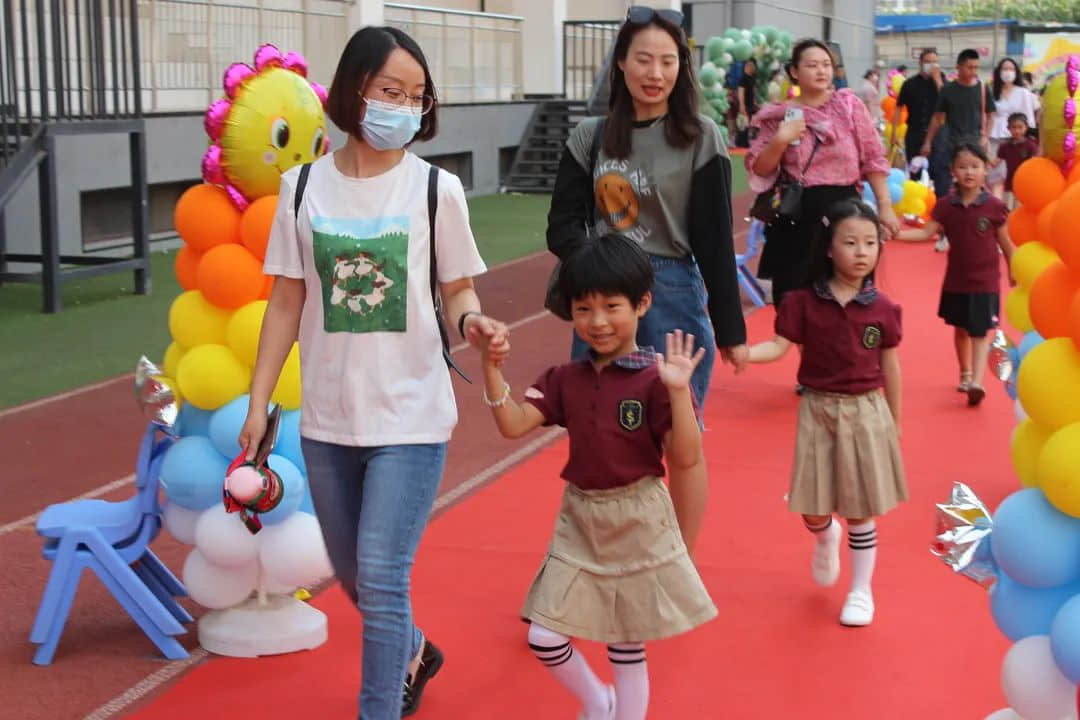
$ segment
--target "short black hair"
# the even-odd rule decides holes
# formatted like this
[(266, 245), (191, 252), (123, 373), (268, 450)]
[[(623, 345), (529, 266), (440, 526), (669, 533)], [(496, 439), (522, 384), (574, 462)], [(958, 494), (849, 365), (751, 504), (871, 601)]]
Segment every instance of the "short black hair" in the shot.
[[(326, 106), (326, 114), (337, 127), (344, 132), (360, 139), (359, 121), (363, 102), (362, 95), (369, 79), (380, 72), (394, 48), (401, 48), (410, 54), (420, 65), (424, 73), (425, 92), (437, 101), (438, 97), (426, 58), (418, 44), (406, 33), (397, 28), (389, 27), (368, 26), (356, 31), (349, 40), (340, 58), (328, 95)], [(422, 116), (420, 129), (411, 142), (429, 140), (435, 136), (437, 131), (437, 103)]]
[(920, 52), (919, 59), (920, 65), (924, 61), (927, 55), (931, 54), (938, 55), (937, 51), (933, 48), (925, 48)]
[(963, 50), (958, 54), (957, 61), (958, 66), (966, 61), (973, 60), (979, 61), (980, 57), (978, 51), (972, 48), (968, 48)]
[(796, 83), (796, 78), (794, 75), (794, 71), (801, 59), (803, 53), (812, 48), (817, 48), (825, 51), (828, 56), (830, 61), (834, 66), (837, 64), (833, 51), (822, 41), (815, 38), (806, 38), (797, 42), (792, 49), (790, 59), (785, 67), (791, 82)]
[(961, 152), (967, 152), (977, 157), (985, 163), (989, 163), (989, 158), (986, 151), (981, 143), (976, 138), (962, 138), (954, 144), (950, 159), (950, 165), (956, 162), (958, 157)]
[(1014, 121), (1019, 121), (1023, 122), (1028, 127), (1028, 122), (1027, 117), (1024, 113), (1020, 112), (1016, 112), (1009, 115), (1007, 119), (1007, 125), (1011, 125)]
[[(834, 232), (839, 223), (850, 218), (857, 218), (872, 222), (877, 229), (879, 244), (879, 263), (883, 246), (883, 232), (878, 215), (870, 205), (858, 199), (850, 199), (836, 202), (829, 207), (811, 244), (809, 265), (806, 285), (809, 286), (819, 282), (826, 282), (834, 276), (834, 266), (829, 254)], [(874, 268), (866, 277), (872, 282), (874, 278)]]
[(584, 242), (564, 260), (559, 275), (559, 287), (567, 302), (566, 311), (570, 313), (573, 302), (597, 293), (605, 295), (624, 295), (635, 308), (653, 287), (654, 275), (649, 257), (637, 243), (617, 233), (609, 233), (595, 239)]

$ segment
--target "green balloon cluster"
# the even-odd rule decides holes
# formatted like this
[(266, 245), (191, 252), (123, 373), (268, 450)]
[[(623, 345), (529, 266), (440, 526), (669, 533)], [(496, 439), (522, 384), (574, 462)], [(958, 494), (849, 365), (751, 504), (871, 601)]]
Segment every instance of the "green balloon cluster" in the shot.
[(726, 138), (727, 131), (725, 117), (729, 109), (729, 99), (725, 82), (734, 61), (743, 62), (752, 58), (756, 60), (759, 71), (756, 75), (758, 99), (763, 101), (766, 97), (769, 78), (773, 70), (781, 67), (790, 57), (793, 40), (791, 33), (772, 26), (755, 26), (749, 29), (728, 28), (722, 35), (709, 38), (705, 43), (706, 61), (698, 71), (703, 100), (703, 112), (715, 120)]

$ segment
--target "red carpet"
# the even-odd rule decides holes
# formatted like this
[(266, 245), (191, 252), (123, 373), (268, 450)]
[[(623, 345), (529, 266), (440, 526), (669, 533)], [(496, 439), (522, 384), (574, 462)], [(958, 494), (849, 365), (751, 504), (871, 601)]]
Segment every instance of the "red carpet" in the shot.
[[(952, 573), (928, 553), (935, 503), (944, 499), (954, 479), (971, 484), (992, 507), (1014, 487), (1007, 443), (1013, 422), (1010, 402), (995, 380), (982, 409), (968, 410), (957, 392), (950, 331), (934, 315), (945, 258), (920, 245), (891, 247), (879, 280), (884, 290), (905, 307), (906, 335), (901, 351), (905, 376), (904, 447), (912, 499), (879, 523), (880, 551), (875, 586), (879, 617), (869, 629), (845, 629), (836, 622), (848, 581), (846, 568), (837, 587), (824, 591), (812, 584), (809, 569), (810, 538), (783, 502), (793, 445), (796, 398), (792, 391), (795, 356), (735, 378), (721, 367), (707, 408), (707, 442), (712, 486), (706, 529), (696, 560), (722, 615), (696, 632), (648, 646), (653, 695), (650, 718), (803, 719), (873, 718), (879, 720), (952, 717), (978, 720), (1005, 704), (998, 687), (999, 667), (1008, 642), (994, 629), (984, 591)], [(428, 689), (419, 719), (574, 718), (575, 704), (530, 656), (516, 612), (546, 545), (561, 489), (557, 476), (566, 452), (563, 442), (529, 460), (433, 524), (421, 547), (414, 578), (416, 615), (447, 656), (446, 668)], [(216, 659), (193, 670), (135, 716), (150, 720), (236, 717), (353, 719), (359, 678), (359, 617), (336, 588), (314, 600), (331, 618), (331, 642), (314, 652), (255, 661)], [(751, 339), (762, 340), (771, 332), (772, 310), (763, 310), (750, 318)], [(600, 647), (584, 648), (602, 677), (611, 677)]]

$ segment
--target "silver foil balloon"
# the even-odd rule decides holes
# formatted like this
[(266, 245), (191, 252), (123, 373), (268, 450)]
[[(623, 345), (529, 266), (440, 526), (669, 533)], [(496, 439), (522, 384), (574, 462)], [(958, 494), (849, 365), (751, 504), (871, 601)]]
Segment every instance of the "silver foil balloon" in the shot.
[(1014, 377), (1014, 366), (1013, 357), (1015, 345), (1000, 328), (994, 331), (989, 352), (988, 361), (991, 372), (1001, 381), (1007, 383)]
[(135, 389), (137, 402), (144, 415), (148, 420), (171, 434), (175, 432), (179, 411), (179, 402), (170, 386), (161, 379), (165, 375), (157, 366), (143, 355), (138, 361), (135, 373)]
[(997, 582), (998, 569), (990, 551), (990, 537), (993, 525), (991, 513), (970, 488), (963, 483), (955, 482), (948, 501), (937, 505), (936, 526), (936, 535), (930, 547), (930, 552), (939, 558), (955, 572), (964, 576), (988, 590)]

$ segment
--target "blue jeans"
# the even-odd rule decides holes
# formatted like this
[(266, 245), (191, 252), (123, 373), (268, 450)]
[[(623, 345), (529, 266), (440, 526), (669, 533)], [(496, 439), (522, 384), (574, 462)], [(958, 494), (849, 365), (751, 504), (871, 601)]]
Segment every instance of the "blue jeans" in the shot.
[[(650, 255), (655, 277), (652, 306), (639, 323), (636, 340), (639, 346), (650, 346), (660, 353), (666, 352), (666, 334), (676, 329), (695, 335), (695, 347), (705, 347), (706, 354), (695, 370), (691, 379), (691, 386), (700, 408), (704, 408), (716, 353), (715, 335), (707, 310), (707, 297), (703, 280), (695, 260), (690, 256), (683, 258), (672, 258)], [(589, 346), (574, 332), (571, 353), (572, 360), (584, 357)]]
[(359, 700), (361, 720), (384, 720), (400, 718), (407, 663), (420, 651), (423, 635), (413, 622), (410, 598), (410, 574), (417, 546), (428, 520), (445, 465), (446, 443), (371, 447), (343, 446), (302, 438), (302, 446), (314, 505), (336, 577), (363, 615), (362, 685)]

